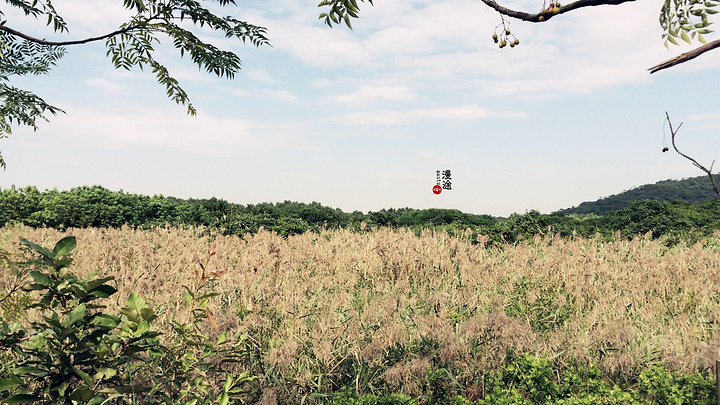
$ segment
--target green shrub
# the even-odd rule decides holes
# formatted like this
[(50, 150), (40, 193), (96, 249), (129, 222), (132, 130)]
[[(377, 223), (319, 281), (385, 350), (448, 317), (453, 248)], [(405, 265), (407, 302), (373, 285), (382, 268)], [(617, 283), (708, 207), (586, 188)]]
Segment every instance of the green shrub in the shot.
[[(208, 404), (227, 404), (231, 399), (242, 397), (244, 385), (253, 379), (244, 373), (234, 376), (221, 368), (225, 362), (235, 360), (242, 341), (230, 343), (222, 333), (215, 342), (197, 331), (198, 324), (208, 313), (204, 307), (213, 293), (203, 293), (208, 284), (205, 275), (196, 288), (188, 289), (187, 302), (192, 305), (193, 319), (186, 324), (174, 323), (175, 333), (168, 344), (162, 345), (157, 338), (161, 334), (151, 328), (157, 315), (138, 294), (131, 293), (119, 314), (108, 314), (98, 301), (116, 294), (116, 289), (108, 283), (113, 277), (98, 278), (93, 274), (81, 279), (70, 272), (71, 253), (77, 245), (74, 237), (65, 237), (50, 250), (23, 239), (23, 244), (40, 257), (27, 274), (32, 280), (23, 290), (33, 292), (38, 297), (30, 307), (38, 311), (37, 321), (8, 323), (4, 318), (0, 323), (0, 353), (4, 361), (0, 377), (0, 401), (7, 403), (66, 404)], [(15, 274), (26, 274), (16, 269)]]

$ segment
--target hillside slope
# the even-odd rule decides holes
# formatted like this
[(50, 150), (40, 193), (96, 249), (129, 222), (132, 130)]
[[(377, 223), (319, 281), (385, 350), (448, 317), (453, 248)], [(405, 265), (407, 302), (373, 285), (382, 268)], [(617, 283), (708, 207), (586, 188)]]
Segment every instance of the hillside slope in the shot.
[[(628, 208), (633, 201), (649, 199), (663, 201), (684, 201), (695, 203), (711, 200), (717, 198), (707, 175), (679, 180), (665, 180), (652, 184), (648, 184), (614, 195), (609, 196), (592, 202), (584, 202), (575, 207), (559, 210), (558, 213), (569, 214), (590, 214), (603, 215), (610, 212)], [(720, 184), (720, 174), (714, 175), (716, 182)]]

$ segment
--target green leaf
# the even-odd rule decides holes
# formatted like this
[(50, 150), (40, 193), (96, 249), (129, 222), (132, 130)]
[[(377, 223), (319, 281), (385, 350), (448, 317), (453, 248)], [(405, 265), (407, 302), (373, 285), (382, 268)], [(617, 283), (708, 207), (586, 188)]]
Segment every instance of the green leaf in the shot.
[(687, 35), (685, 31), (681, 31), (681, 37), (683, 40), (689, 44), (691, 44), (691, 40), (688, 35)]
[(93, 380), (89, 374), (75, 367), (73, 367), (74, 372), (89, 386), (93, 386)]
[(223, 390), (226, 392), (230, 391), (231, 387), (232, 389), (233, 382), (233, 378), (229, 375), (228, 375), (224, 384)]
[(66, 318), (63, 320), (62, 325), (64, 327), (69, 327), (74, 325), (85, 317), (86, 311), (86, 306), (84, 303), (79, 305), (73, 309), (68, 313)]
[(111, 296), (117, 292), (117, 289), (112, 286), (105, 284), (94, 288), (88, 291), (88, 295), (91, 295), (98, 298), (107, 298)]
[(0, 392), (5, 391), (11, 391), (15, 388), (20, 385), (22, 385), (22, 381), (19, 377), (15, 375), (11, 375), (10, 377), (6, 378), (0, 378)]
[(43, 286), (50, 287), (54, 286), (54, 283), (50, 276), (44, 273), (37, 271), (31, 271), (29, 275), (32, 277), (36, 284), (42, 285)]
[(98, 381), (108, 379), (113, 377), (117, 374), (117, 370), (113, 368), (102, 368), (93, 376), (93, 380)]
[(224, 332), (220, 333), (217, 339), (216, 345), (220, 345), (226, 342), (227, 338), (226, 339), (226, 334), (227, 333)]
[(147, 304), (146, 303), (142, 297), (134, 293), (130, 293), (126, 301), (126, 305), (130, 308), (133, 309), (138, 312), (142, 309), (147, 308)]
[(52, 252), (48, 249), (27, 240), (28, 239), (21, 238), (21, 243), (27, 246), (31, 249), (38, 253), (39, 253), (44, 257), (49, 260), (53, 260), (55, 258)]
[[(94, 391), (86, 386), (80, 385), (70, 394), (69, 399), (76, 401), (88, 403), (87, 402), (92, 399), (95, 395)], [(86, 376), (88, 374), (84, 373)], [(92, 384), (87, 384), (90, 385)]]
[(13, 373), (20, 375), (29, 375), (37, 377), (44, 377), (49, 374), (47, 371), (37, 367), (29, 366), (22, 367), (18, 367), (13, 370)]
[(150, 326), (148, 322), (143, 320), (137, 324), (137, 328), (134, 333), (135, 338), (136, 337), (140, 337), (146, 332), (150, 330)]
[(55, 258), (61, 257), (68, 254), (76, 248), (76, 237), (72, 236), (68, 236), (58, 241), (53, 249), (53, 253)]
[(106, 314), (96, 314), (92, 319), (91, 323), (95, 325), (100, 326), (111, 328), (115, 328), (119, 325), (120, 319), (114, 316)]
[(674, 36), (668, 36), (668, 40), (675, 45), (679, 45), (677, 41), (672, 37)]
[(698, 39), (701, 43), (706, 44), (707, 42), (704, 37), (700, 34), (698, 34)]
[(37, 402), (42, 400), (42, 398), (38, 396), (30, 394), (16, 394), (2, 401), (2, 403), (7, 404), (15, 404), (28, 403)]

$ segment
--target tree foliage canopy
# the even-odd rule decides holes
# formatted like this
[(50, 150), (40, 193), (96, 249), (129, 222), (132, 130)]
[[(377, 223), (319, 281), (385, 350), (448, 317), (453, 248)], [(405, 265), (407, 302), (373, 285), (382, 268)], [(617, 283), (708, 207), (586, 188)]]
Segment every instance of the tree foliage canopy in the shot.
[[(168, 97), (178, 103), (187, 107), (188, 113), (194, 115), (196, 111), (187, 94), (165, 66), (154, 57), (155, 46), (160, 43), (160, 36), (168, 37), (180, 52), (181, 57), (187, 55), (201, 69), (221, 77), (233, 78), (242, 66), (238, 56), (230, 51), (220, 49), (195, 35), (200, 28), (207, 28), (255, 46), (267, 44), (266, 29), (229, 16), (222, 17), (215, 14), (197, 0), (123, 0), (123, 7), (133, 15), (114, 31), (95, 37), (61, 41), (53, 41), (28, 35), (19, 28), (20, 22), (7, 19), (6, 14), (0, 9), (0, 138), (7, 137), (11, 132), (11, 125), (25, 125), (37, 129), (37, 119), (46, 119), (47, 114), (56, 114), (62, 110), (47, 103), (38, 95), (14, 87), (9, 84), (11, 77), (32, 74), (46, 74), (66, 52), (66, 47), (98, 41), (105, 41), (108, 55), (116, 68), (149, 68), (156, 76), (159, 83), (165, 87)], [(53, 34), (70, 32), (67, 24), (50, 0), (5, 0), (6, 4), (20, 10), (28, 17), (43, 18)], [(235, 0), (205, 0), (223, 6), (235, 5)], [(6, 166), (0, 154), (0, 165)]]
[[(719, 0), (665, 0), (660, 10), (659, 21), (663, 31), (662, 38), (666, 47), (670, 44), (679, 45), (678, 39), (682, 40), (691, 45), (695, 39), (703, 45), (669, 60), (650, 68), (650, 74), (685, 62), (713, 49), (720, 47), (720, 39), (708, 43), (704, 36), (713, 32), (709, 27), (713, 24), (707, 17), (718, 13), (717, 8), (720, 4)], [(565, 4), (557, 0), (538, 2), (538, 9), (531, 11), (525, 11), (508, 8), (493, 0), (480, 0), (489, 7), (501, 14), (502, 33), (507, 29), (504, 17), (509, 17), (533, 23), (543, 23), (558, 15), (567, 13), (582, 8), (606, 5), (618, 5), (637, 0), (579, 0)], [(328, 10), (320, 14), (319, 18), (324, 20), (328, 26), (339, 25), (343, 23), (352, 29), (351, 18), (358, 18), (360, 10), (357, 0), (322, 0), (318, 6)], [(497, 36), (493, 36), (496, 42), (500, 42), (500, 48), (504, 47), (503, 42), (498, 40)]]

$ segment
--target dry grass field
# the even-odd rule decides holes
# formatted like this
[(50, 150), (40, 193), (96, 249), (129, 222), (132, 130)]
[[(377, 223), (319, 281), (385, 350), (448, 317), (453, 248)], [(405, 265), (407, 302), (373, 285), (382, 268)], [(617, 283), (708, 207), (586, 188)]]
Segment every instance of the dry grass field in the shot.
[[(166, 328), (170, 319), (190, 317), (182, 301), (184, 286), (197, 282), (201, 262), (207, 262), (207, 270), (223, 273), (214, 288), (223, 293), (210, 303), (218, 328), (207, 325), (207, 333), (247, 334), (258, 350), (254, 361), (262, 365), (265, 378), (283, 382), (299, 392), (317, 389), (348, 374), (348, 364), (365, 364), (346, 380), (358, 385), (379, 379), (409, 395), (419, 389), (430, 361), (444, 363), (460, 384), (470, 384), (485, 372), (522, 353), (544, 354), (559, 364), (585, 363), (597, 365), (609, 380), (619, 381), (654, 363), (683, 373), (712, 368), (720, 353), (720, 233), (690, 247), (681, 244), (670, 247), (648, 237), (607, 242), (601, 239), (545, 237), (499, 248), (426, 230), (420, 237), (411, 232), (382, 229), (360, 234), (338, 229), (283, 238), (265, 231), (243, 237), (208, 235), (197, 229), (156, 228), (151, 230), (117, 229), (71, 229), (67, 231), (10, 226), (0, 230), (0, 249), (17, 252), (20, 237), (50, 247), (64, 235), (77, 236), (74, 271), (81, 275), (94, 271), (115, 277), (119, 293), (111, 298), (118, 305), (133, 291), (164, 311), (157, 328)], [(211, 247), (217, 253), (208, 259)]]

